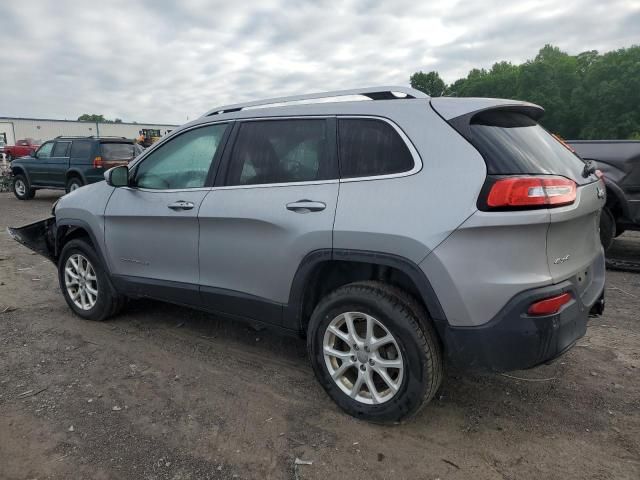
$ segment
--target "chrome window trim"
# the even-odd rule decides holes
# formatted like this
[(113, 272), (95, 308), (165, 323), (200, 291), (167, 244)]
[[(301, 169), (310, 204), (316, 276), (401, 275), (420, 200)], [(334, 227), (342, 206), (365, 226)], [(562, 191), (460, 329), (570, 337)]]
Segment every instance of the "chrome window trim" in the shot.
[[(421, 171), (423, 167), (423, 163), (418, 151), (404, 131), (392, 120), (383, 116), (369, 115), (289, 115), (285, 116), (273, 116), (244, 118), (220, 120), (196, 124), (183, 130), (173, 130), (182, 133), (198, 128), (218, 124), (236, 122), (247, 122), (269, 120), (314, 119), (345, 118), (382, 120), (392, 126), (402, 139), (412, 155), (414, 162), (413, 168), (404, 172), (389, 174), (348, 178), (344, 179), (340, 178), (326, 180), (274, 183), (247, 185), (237, 185), (210, 187), (199, 187), (188, 189), (166, 189), (168, 190), (122, 187), (128, 189), (149, 192), (164, 192), (171, 193), (216, 190), (248, 189), (257, 188), (315, 185), (356, 182), (400, 178), (413, 175)], [(130, 168), (134, 167), (151, 153), (157, 147), (173, 136), (171, 134), (142, 155)]]
[(265, 184), (243, 185), (220, 186), (216, 187), (212, 187), (213, 190), (221, 190), (244, 189), (256, 188), (279, 187), (297, 186), (314, 185), (331, 184), (335, 184), (339, 183), (339, 179), (332, 179), (328, 180), (307, 181), (293, 182), (269, 183)]
[(150, 193), (171, 193), (190, 192), (205, 191), (209, 191), (214, 187), (196, 187), (192, 188), (172, 189), (156, 189), (144, 188), (136, 187), (125, 186), (121, 187), (115, 187), (118, 188), (125, 189), (130, 191), (134, 191)]

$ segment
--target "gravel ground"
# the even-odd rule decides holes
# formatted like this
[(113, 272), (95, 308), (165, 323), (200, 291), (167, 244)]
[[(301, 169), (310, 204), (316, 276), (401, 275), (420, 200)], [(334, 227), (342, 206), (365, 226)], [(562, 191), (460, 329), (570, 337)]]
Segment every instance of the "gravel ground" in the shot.
[[(397, 426), (377, 426), (357, 421), (341, 413), (314, 380), (303, 341), (251, 329), (247, 325), (157, 302), (137, 301), (120, 317), (101, 323), (83, 321), (72, 315), (59, 292), (54, 265), (11, 240), (5, 229), (45, 218), (59, 193), (39, 190), (34, 201), (18, 202), (11, 194), (0, 193), (0, 317), (0, 479), (69, 478), (228, 479), (470, 479), (640, 479), (640, 274), (608, 272), (606, 315), (591, 322), (586, 336), (567, 354), (551, 365), (509, 374), (471, 374), (448, 370), (440, 395), (416, 418)], [(616, 241), (628, 254), (640, 259), (640, 234), (626, 234)], [(313, 461), (312, 465), (294, 466), (295, 458)]]

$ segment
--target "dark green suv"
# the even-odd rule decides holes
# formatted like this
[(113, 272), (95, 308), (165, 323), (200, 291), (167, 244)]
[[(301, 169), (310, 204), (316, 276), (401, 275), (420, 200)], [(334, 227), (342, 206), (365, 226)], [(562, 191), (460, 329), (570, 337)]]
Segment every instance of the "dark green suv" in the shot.
[(50, 189), (65, 189), (67, 193), (84, 185), (104, 180), (104, 172), (113, 166), (126, 165), (143, 149), (132, 140), (121, 137), (65, 137), (61, 136), (41, 144), (38, 150), (29, 156), (19, 158), (14, 160), (11, 165), (11, 169), (13, 176), (13, 190), (16, 197), (21, 200), (27, 200), (33, 198), (37, 189), (45, 188)]

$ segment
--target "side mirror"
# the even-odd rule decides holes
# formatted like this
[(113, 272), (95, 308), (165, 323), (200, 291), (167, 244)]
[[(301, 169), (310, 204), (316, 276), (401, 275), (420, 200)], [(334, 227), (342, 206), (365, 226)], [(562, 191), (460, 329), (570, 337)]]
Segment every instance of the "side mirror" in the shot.
[(104, 175), (107, 184), (114, 187), (124, 187), (129, 185), (129, 171), (128, 166), (124, 165), (120, 165), (122, 166), (117, 166), (110, 169), (105, 172)]

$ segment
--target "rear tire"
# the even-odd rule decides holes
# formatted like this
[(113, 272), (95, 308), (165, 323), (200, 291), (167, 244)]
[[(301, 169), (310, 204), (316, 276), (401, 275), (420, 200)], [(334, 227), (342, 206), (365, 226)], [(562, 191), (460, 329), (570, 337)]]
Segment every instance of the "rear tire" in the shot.
[(24, 174), (19, 174), (14, 177), (13, 182), (13, 191), (15, 196), (20, 200), (27, 200), (32, 199), (35, 195), (35, 189), (31, 188), (30, 183)]
[(106, 319), (120, 311), (124, 305), (125, 301), (124, 297), (118, 294), (112, 285), (93, 247), (85, 239), (72, 239), (62, 249), (58, 264), (58, 275), (61, 290), (66, 301), (72, 311), (83, 319), (101, 321)]
[(308, 348), (315, 375), (329, 396), (346, 412), (355, 417), (381, 423), (394, 422), (416, 413), (433, 398), (439, 387), (443, 376), (442, 353), (437, 336), (425, 311), (405, 293), (379, 282), (358, 282), (341, 287), (322, 299), (312, 314), (308, 332)]
[(83, 186), (84, 184), (82, 180), (78, 177), (73, 176), (75, 177), (71, 177), (67, 180), (66, 187), (66, 193), (69, 193), (74, 190)]
[(605, 252), (607, 252), (612, 246), (616, 231), (616, 224), (615, 219), (613, 215), (609, 209), (605, 206), (601, 211), (600, 224), (600, 238)]

